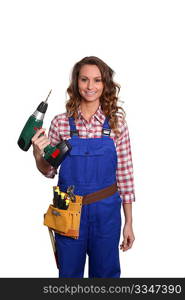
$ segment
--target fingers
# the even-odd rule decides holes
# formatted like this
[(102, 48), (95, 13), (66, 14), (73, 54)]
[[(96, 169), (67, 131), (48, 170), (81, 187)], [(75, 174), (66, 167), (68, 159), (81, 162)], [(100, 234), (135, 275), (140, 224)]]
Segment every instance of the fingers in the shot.
[(46, 149), (44, 148), (50, 144), (48, 141), (43, 141), (43, 143), (41, 142), (37, 145), (38, 149), (42, 155), (44, 152), (43, 150)]
[(121, 245), (120, 246), (120, 250), (125, 251), (126, 251), (132, 247), (134, 240), (134, 238), (132, 238), (128, 236), (129, 237), (125, 237)]
[(32, 141), (33, 148), (34, 152), (34, 156), (35, 155), (39, 157), (43, 154), (44, 151), (43, 151), (45, 147), (49, 145), (50, 143), (49, 139), (47, 138), (46, 134), (42, 135), (40, 134), (43, 134), (45, 130), (45, 129), (42, 128), (38, 130), (37, 131), (33, 137), (31, 141)]
[(124, 241), (123, 242), (120, 246), (120, 250), (125, 251), (127, 251), (129, 248), (128, 244)]
[(32, 138), (31, 140), (33, 144), (36, 140), (37, 140), (40, 134), (44, 133), (46, 129), (42, 128), (40, 129), (38, 129), (35, 134)]
[(124, 251), (128, 250), (128, 245), (126, 241), (124, 240), (120, 246), (120, 250)]

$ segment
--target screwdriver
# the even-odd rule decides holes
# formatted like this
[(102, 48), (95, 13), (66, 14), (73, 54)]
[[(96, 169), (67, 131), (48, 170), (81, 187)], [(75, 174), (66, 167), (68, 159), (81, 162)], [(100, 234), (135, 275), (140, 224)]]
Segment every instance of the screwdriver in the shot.
[(60, 199), (60, 190), (58, 185), (54, 190), (54, 206), (57, 207), (58, 207)]
[(59, 203), (58, 204), (58, 208), (63, 209), (65, 209), (65, 193), (61, 192), (60, 195)]
[(65, 196), (63, 203), (63, 209), (67, 210), (69, 206), (70, 198), (67, 196)]

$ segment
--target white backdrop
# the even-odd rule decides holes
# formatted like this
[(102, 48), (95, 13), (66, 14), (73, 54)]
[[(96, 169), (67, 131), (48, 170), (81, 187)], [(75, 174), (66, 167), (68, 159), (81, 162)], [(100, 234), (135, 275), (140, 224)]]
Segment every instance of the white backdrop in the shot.
[[(185, 43), (184, 38), (185, 18), (184, 1), (176, 0), (126, 0), (104, 1), (70, 0), (66, 1), (52, 0), (7, 0), (0, 3), (1, 53), (0, 57), (1, 137), (1, 207), (0, 228), (1, 232), (0, 261), (0, 277), (58, 277), (58, 274), (47, 229), (43, 224), (43, 216), (52, 200), (52, 186), (57, 183), (57, 179), (47, 179), (37, 171), (31, 149), (27, 152), (21, 151), (17, 144), (18, 137), (27, 119), (34, 111), (40, 102), (44, 100), (51, 88), (53, 88), (43, 126), (48, 131), (52, 118), (57, 114), (65, 111), (66, 90), (68, 86), (71, 69), (76, 62), (85, 56), (94, 55), (100, 57), (116, 72), (115, 79), (121, 86), (120, 99), (124, 101), (123, 106), (127, 114), (127, 119), (130, 135), (134, 169), (136, 201), (133, 205), (134, 231), (136, 239), (133, 248), (124, 253), (120, 251), (120, 256), (122, 271), (121, 277), (177, 277), (184, 276), (184, 255), (185, 251), (184, 234), (184, 213), (185, 209), (184, 176), (185, 161), (184, 156), (184, 109), (185, 93), (184, 89), (185, 67)], [(88, 275), (88, 257), (84, 276)]]

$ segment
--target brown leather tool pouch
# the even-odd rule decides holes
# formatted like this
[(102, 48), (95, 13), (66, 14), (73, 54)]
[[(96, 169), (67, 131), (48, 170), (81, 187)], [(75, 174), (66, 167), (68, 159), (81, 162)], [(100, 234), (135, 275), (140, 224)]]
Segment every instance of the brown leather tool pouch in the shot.
[(81, 214), (82, 204), (82, 199), (83, 197), (76, 195), (76, 202), (74, 202), (70, 201), (69, 206), (67, 210), (56, 208), (51, 203), (45, 215), (44, 213), (44, 225), (45, 225), (52, 229), (56, 232), (62, 235), (68, 236), (73, 238), (76, 239), (79, 237), (79, 231)]

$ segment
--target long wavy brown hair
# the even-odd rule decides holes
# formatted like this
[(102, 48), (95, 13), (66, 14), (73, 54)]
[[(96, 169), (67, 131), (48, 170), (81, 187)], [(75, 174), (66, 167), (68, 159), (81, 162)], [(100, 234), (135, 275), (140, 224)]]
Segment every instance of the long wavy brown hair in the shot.
[(91, 65), (96, 65), (99, 69), (101, 73), (103, 86), (103, 90), (102, 94), (100, 98), (100, 102), (101, 108), (106, 117), (109, 117), (109, 124), (112, 129), (118, 138), (120, 134), (118, 127), (118, 115), (124, 122), (126, 115), (126, 113), (122, 107), (117, 105), (117, 103), (119, 100), (118, 96), (121, 87), (118, 83), (114, 82), (113, 77), (115, 73), (106, 63), (99, 58), (94, 56), (88, 56), (77, 62), (74, 66), (72, 70), (70, 82), (69, 88), (68, 86), (67, 91), (69, 98), (66, 102), (66, 111), (68, 117), (73, 116), (77, 120), (77, 111), (81, 101), (81, 96), (78, 89), (78, 78), (81, 67), (86, 64)]

